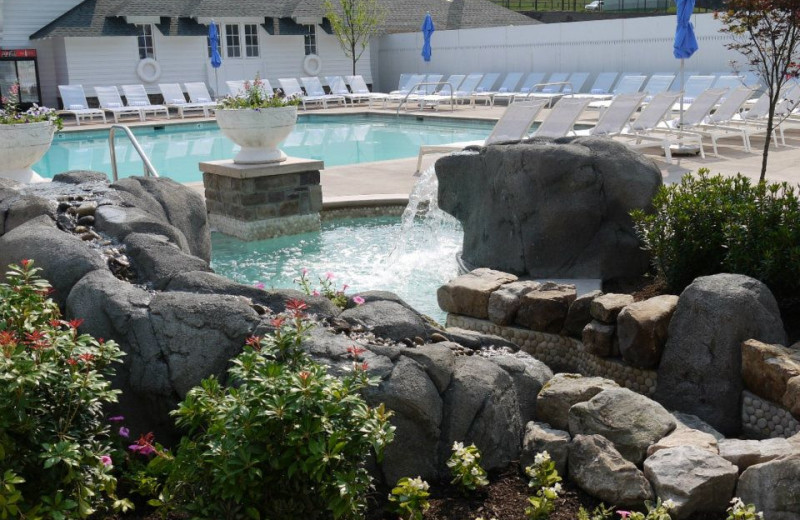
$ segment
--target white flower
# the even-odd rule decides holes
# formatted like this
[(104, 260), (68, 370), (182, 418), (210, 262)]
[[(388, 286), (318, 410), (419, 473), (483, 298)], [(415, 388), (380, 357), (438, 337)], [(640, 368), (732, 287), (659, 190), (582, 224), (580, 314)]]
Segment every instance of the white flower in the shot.
[(742, 500), (738, 497), (734, 497), (730, 502), (732, 505), (733, 510), (737, 510), (745, 506)]
[(463, 451), (464, 447), (462, 442), (455, 441), (453, 444), (452, 450), (456, 452)]
[(418, 477), (413, 479), (409, 479), (408, 482), (409, 487), (415, 490), (420, 490), (427, 491), (429, 488), (429, 484), (418, 476)]
[(561, 494), (563, 491), (561, 483), (556, 482), (552, 487), (553, 491), (557, 494)]
[(669, 510), (673, 509), (677, 506), (676, 505), (674, 501), (670, 499), (668, 499), (662, 503), (662, 505), (665, 509)]
[(548, 452), (547, 451), (543, 451), (541, 452), (536, 454), (534, 460), (534, 464), (538, 466), (549, 461), (550, 461), (550, 456)]
[(473, 476), (479, 476), (481, 472), (479, 467), (476, 466), (472, 468), (470, 472)]

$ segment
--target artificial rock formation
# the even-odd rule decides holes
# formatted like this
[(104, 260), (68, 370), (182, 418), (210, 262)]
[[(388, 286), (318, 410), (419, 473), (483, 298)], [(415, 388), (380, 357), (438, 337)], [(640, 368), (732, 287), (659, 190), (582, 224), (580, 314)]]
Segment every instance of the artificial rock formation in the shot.
[(464, 229), (463, 259), (469, 264), (540, 278), (612, 278), (635, 276), (648, 271), (648, 257), (641, 249), (629, 214), (632, 209), (650, 209), (652, 199), (662, 182), (660, 171), (652, 161), (609, 139), (590, 137), (560, 139), (554, 142), (535, 141), (509, 145), (492, 145), (481, 149), (479, 153), (449, 155), (438, 160), (435, 167), (439, 183), (439, 206), (460, 221)]

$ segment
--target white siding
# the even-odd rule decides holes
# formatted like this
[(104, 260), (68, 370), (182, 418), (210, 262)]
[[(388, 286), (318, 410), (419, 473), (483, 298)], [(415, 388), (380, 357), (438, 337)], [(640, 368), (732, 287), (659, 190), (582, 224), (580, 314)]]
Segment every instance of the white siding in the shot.
[[(671, 56), (675, 25), (674, 16), (639, 18), (460, 30), (434, 32), (432, 42), (433, 53), (431, 63), (421, 59), (422, 37), (420, 33), (387, 35), (381, 39), (378, 63), (380, 89), (385, 91), (396, 87), (400, 73), (451, 73), (528, 71), (561, 72), (583, 71), (594, 73), (609, 71), (649, 73), (678, 70), (680, 62)], [(693, 16), (700, 49), (686, 64), (687, 69), (707, 72), (729, 70), (731, 60), (737, 59), (737, 54), (724, 48), (728, 38), (719, 32), (720, 22), (713, 19), (712, 13)]]
[(32, 47), (29, 36), (74, 7), (83, 0), (3, 0), (0, 4), (2, 11), (0, 15), (0, 47), (7, 48), (27, 48)]

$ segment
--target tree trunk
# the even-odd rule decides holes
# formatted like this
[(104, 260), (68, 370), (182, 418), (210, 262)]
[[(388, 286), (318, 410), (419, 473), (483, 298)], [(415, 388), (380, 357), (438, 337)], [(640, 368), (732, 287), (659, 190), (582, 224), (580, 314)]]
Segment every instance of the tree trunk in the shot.
[(356, 76), (356, 65), (357, 61), (356, 54), (356, 47), (355, 43), (352, 43), (351, 46), (352, 68), (352, 75)]

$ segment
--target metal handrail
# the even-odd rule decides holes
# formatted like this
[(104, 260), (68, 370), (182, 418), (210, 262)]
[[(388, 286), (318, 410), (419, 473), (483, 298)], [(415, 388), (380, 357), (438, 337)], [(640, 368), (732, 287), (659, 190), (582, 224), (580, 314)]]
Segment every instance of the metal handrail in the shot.
[(158, 178), (159, 174), (143, 150), (132, 132), (126, 125), (119, 124), (115, 124), (110, 127), (109, 134), (109, 140), (110, 156), (112, 171), (112, 176), (114, 181), (118, 181), (118, 175), (115, 146), (114, 144), (115, 130), (118, 128), (123, 130), (131, 142), (134, 148), (142, 160), (145, 177), (152, 175), (154, 177)]
[[(399, 116), (400, 109), (403, 105), (407, 103), (408, 97), (413, 94), (415, 95), (419, 87), (426, 86), (436, 86), (449, 87), (450, 93), (450, 103), (453, 111), (454, 111), (453, 100), (453, 96), (454, 90), (453, 86), (449, 82), (443, 81), (437, 82), (424, 82), (418, 83), (412, 88), (408, 91), (403, 99), (398, 106), (395, 114)], [(434, 94), (423, 94), (423, 96), (432, 95)], [(423, 101), (423, 109), (424, 107), (424, 99)]]

